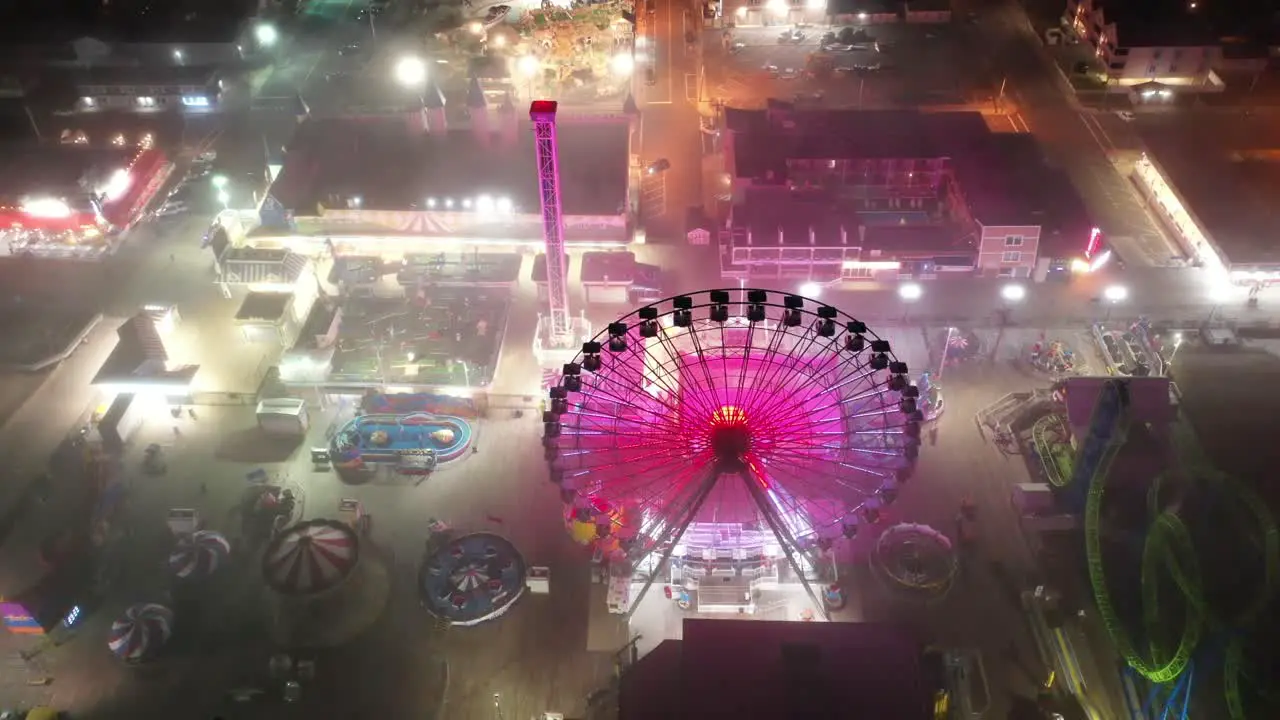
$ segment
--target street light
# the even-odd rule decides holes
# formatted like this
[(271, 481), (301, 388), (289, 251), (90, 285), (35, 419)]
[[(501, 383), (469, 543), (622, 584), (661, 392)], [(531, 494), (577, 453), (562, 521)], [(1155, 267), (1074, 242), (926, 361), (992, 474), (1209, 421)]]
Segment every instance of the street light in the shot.
[(1024, 286), (1016, 284), (1011, 284), (1003, 286), (1001, 290), (1001, 295), (1004, 300), (1009, 303), (1016, 303), (1022, 301), (1026, 296), (1026, 290)]
[(226, 187), (228, 183), (228, 178), (224, 175), (219, 174), (212, 176), (211, 181), (214, 188), (220, 190)]
[(531, 79), (536, 76), (540, 68), (540, 63), (538, 59), (531, 55), (527, 55), (520, 58), (517, 63), (517, 67), (520, 73), (526, 77)]
[(801, 296), (806, 298), (815, 299), (821, 295), (823, 287), (821, 284), (814, 282), (806, 282), (801, 285), (798, 291)]
[(1104, 288), (1104, 298), (1111, 303), (1117, 303), (1122, 302), (1128, 298), (1128, 290), (1125, 286), (1115, 285)]
[(256, 26), (254, 33), (255, 39), (260, 47), (267, 48), (274, 46), (278, 40), (278, 33), (274, 26), (267, 24), (261, 24)]
[(902, 321), (907, 322), (910, 305), (920, 299), (923, 294), (923, 289), (918, 283), (906, 283), (898, 287), (898, 294), (900, 298), (904, 303)]
[(621, 52), (612, 57), (611, 66), (614, 74), (619, 77), (627, 77), (631, 75), (634, 70), (634, 59), (629, 52)]
[(1117, 285), (1112, 285), (1105, 288), (1103, 292), (1103, 296), (1107, 304), (1107, 308), (1104, 321), (1110, 320), (1113, 306), (1126, 300), (1129, 295), (1129, 291), (1125, 286)]
[(414, 56), (408, 56), (400, 59), (394, 67), (395, 78), (398, 83), (406, 87), (417, 87), (423, 84), (427, 76), (427, 65), (422, 59)]

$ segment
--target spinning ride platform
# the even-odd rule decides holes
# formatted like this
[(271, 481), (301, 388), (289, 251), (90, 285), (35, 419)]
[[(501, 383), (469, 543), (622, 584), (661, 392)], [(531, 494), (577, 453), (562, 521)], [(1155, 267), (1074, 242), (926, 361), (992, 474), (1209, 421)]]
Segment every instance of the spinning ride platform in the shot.
[(524, 594), (527, 569), (523, 557), (508, 539), (490, 533), (475, 533), (456, 538), (425, 558), (419, 574), (419, 591), (422, 604), (434, 616), (455, 626), (472, 626), (501, 616)]

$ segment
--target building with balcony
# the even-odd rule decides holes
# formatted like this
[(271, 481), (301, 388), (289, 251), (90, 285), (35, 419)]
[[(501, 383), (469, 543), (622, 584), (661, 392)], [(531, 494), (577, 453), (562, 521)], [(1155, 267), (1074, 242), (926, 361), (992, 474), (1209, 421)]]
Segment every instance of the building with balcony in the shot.
[(71, 74), (71, 81), (76, 97), (74, 109), (79, 112), (95, 112), (114, 111), (203, 113), (218, 109), (222, 91), (217, 72), (207, 67), (131, 68), (102, 67), (77, 71)]
[(725, 163), (730, 180), (732, 204), (726, 226), (718, 233), (723, 275), (727, 278), (786, 278), (818, 282), (904, 278), (927, 279), (957, 273), (1002, 277), (1043, 277), (1050, 266), (1084, 252), (1091, 228), (1077, 195), (1060, 173), (1045, 166), (1033, 137), (992, 133), (979, 113), (921, 113), (914, 111), (799, 111), (779, 105), (763, 111), (726, 110)]

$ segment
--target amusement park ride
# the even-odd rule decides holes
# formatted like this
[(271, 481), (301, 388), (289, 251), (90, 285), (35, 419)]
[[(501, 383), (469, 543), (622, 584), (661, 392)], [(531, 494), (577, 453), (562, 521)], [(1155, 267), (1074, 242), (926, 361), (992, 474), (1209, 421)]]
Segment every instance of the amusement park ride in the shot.
[(538, 100), (531, 103), (530, 115), (533, 125), (537, 157), (539, 190), (547, 271), (549, 306), (547, 315), (540, 315), (534, 338), (534, 354), (543, 366), (558, 366), (572, 359), (577, 347), (592, 334), (585, 316), (573, 317), (570, 312), (558, 155), (556, 118), (558, 103), (550, 100)]
[[(1123, 506), (1136, 478), (1116, 465), (1142, 422), (1133, 396), (1138, 384), (1162, 379), (1108, 379), (1099, 390), (1090, 421), (1066, 477), (1056, 480), (1073, 511), (1083, 512), (1087, 566), (1099, 613), (1117, 651), (1130, 669), (1130, 685), (1142, 679), (1148, 686), (1140, 717), (1186, 717), (1195, 665), (1222, 669), (1227, 714), (1234, 720), (1251, 718), (1246, 695), (1271, 701), (1264, 677), (1255, 677), (1250, 647), (1280, 588), (1280, 533), (1264, 502), (1251, 489), (1215, 471), (1204, 458), (1188, 456), (1187, 449), (1198, 447), (1193, 437), (1177, 437), (1178, 428), (1189, 434), (1185, 425), (1175, 425), (1170, 456), (1143, 492), (1149, 523), (1144, 532), (1122, 532), (1129, 540), (1117, 542), (1115, 528), (1106, 527), (1115, 514), (1111, 490)], [(1222, 508), (1232, 513), (1226, 521), (1250, 547), (1227, 552), (1261, 563), (1261, 571), (1247, 574), (1257, 593), (1242, 592), (1236, 578), (1223, 579), (1213, 566), (1236, 566), (1213, 562), (1227, 532), (1207, 508)], [(1139, 581), (1141, 629), (1135, 633), (1121, 616), (1134, 614), (1121, 608), (1130, 598), (1112, 589), (1130, 575)], [(1127, 556), (1141, 567), (1137, 575), (1115, 561)], [(1216, 584), (1232, 587), (1229, 611)], [(1181, 624), (1181, 631), (1167, 629)]]
[(559, 486), (570, 532), (581, 543), (594, 546), (622, 590), (617, 612), (632, 613), (655, 581), (682, 604), (701, 612), (755, 613), (760, 594), (801, 585), (818, 613), (838, 608), (844, 601), (834, 584), (835, 558), (862, 529), (877, 523), (911, 472), (918, 451), (921, 420), (917, 388), (908, 382), (906, 364), (894, 359), (888, 342), (833, 307), (800, 296), (734, 288), (676, 296), (635, 310), (585, 343), (550, 394), (543, 441), (551, 481)]

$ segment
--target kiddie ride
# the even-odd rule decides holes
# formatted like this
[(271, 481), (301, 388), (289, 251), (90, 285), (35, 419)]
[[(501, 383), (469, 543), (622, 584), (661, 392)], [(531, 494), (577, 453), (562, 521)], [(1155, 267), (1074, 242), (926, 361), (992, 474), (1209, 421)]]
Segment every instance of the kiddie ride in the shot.
[(447, 462), (461, 456), (471, 443), (472, 433), (470, 424), (458, 417), (440, 416), (424, 412), (417, 412), (404, 415), (374, 414), (357, 417), (350, 421), (335, 435), (330, 447), (334, 466), (340, 469), (373, 469), (381, 465), (394, 466), (398, 473), (408, 475), (429, 474), (440, 462)]

